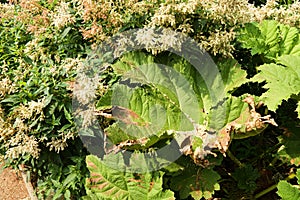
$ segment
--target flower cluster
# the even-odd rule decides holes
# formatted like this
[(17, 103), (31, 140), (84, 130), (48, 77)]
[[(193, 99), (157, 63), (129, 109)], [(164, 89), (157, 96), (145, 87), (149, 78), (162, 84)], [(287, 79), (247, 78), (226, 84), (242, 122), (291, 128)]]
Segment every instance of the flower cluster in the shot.
[(0, 99), (4, 98), (6, 94), (10, 94), (11, 93), (15, 90), (14, 85), (11, 80), (7, 78), (2, 78), (4, 79), (0, 80)]
[(214, 55), (220, 54), (227, 57), (232, 57), (231, 52), (233, 52), (234, 48), (234, 47), (231, 43), (235, 37), (235, 33), (232, 28), (230, 31), (226, 31), (216, 30), (216, 31), (211, 33), (211, 34), (208, 38), (204, 36), (203, 35), (199, 36), (201, 42), (201, 46), (205, 49), (210, 52)]
[[(104, 1), (104, 0), (100, 1), (88, 0), (80, 0), (74, 1), (77, 5), (76, 9), (78, 14), (83, 19), (84, 23), (88, 24), (88, 27), (82, 27), (81, 30), (82, 34), (85, 39), (90, 39), (96, 42), (101, 42), (105, 39), (112, 34), (116, 33), (120, 29), (123, 24), (123, 19), (120, 13), (122, 12), (122, 1), (114, 1), (108, 0)], [(129, 1), (129, 5), (130, 3), (132, 1)]]
[(9, 19), (14, 17), (15, 10), (15, 6), (11, 4), (1, 4), (0, 2), (0, 18), (5, 19)]
[(61, 150), (62, 151), (68, 146), (67, 141), (71, 139), (73, 140), (75, 136), (75, 133), (70, 131), (68, 132), (61, 132), (63, 133), (59, 134), (59, 137), (53, 138), (52, 138), (50, 142), (47, 142), (46, 146), (50, 147), (50, 151), (55, 150), (58, 154)]
[(41, 99), (43, 100), (33, 101), (33, 100), (31, 101), (26, 105), (21, 104), (21, 105), (14, 109), (13, 114), (13, 116), (16, 116), (21, 118), (22, 119), (33, 119), (38, 115), (42, 115), (43, 117), (43, 110), (45, 102), (45, 99)]
[(69, 6), (70, 2), (61, 1), (63, 2), (58, 3), (60, 4), (56, 7), (56, 12), (52, 13), (52, 24), (56, 27), (60, 29), (68, 25), (75, 23), (76, 19), (74, 15), (70, 12), (70, 10)]
[(264, 19), (273, 19), (278, 21), (281, 23), (286, 24), (292, 26), (300, 27), (300, 3), (299, 1), (293, 2), (295, 3), (288, 5), (290, 6), (279, 6), (277, 2), (274, 0), (268, 0), (266, 4), (260, 8), (255, 8), (250, 11), (252, 11), (255, 18), (255, 21), (261, 21)]
[(139, 43), (138, 44), (143, 46), (146, 50), (150, 51), (154, 55), (160, 52), (168, 50), (171, 48), (176, 49), (174, 50), (179, 50), (181, 47), (183, 39), (181, 35), (170, 29), (162, 29), (160, 32), (160, 29), (150, 28), (142, 28), (144, 29), (139, 29), (136, 33), (135, 42)]
[(38, 114), (41, 121), (43, 118), (44, 99), (36, 101), (31, 101), (26, 105), (21, 105), (13, 110), (12, 114), (4, 121), (4, 114), (1, 110), (2, 115), (0, 119), (0, 135), (1, 141), (5, 141), (5, 148), (7, 148), (6, 158), (14, 159), (26, 154), (32, 155), (33, 157), (37, 158), (39, 155), (38, 139), (33, 135), (30, 136), (29, 133), (31, 131), (31, 127), (27, 124), (26, 120), (35, 120)]
[[(37, 36), (46, 32), (47, 29), (50, 25), (51, 20), (50, 17), (50, 11), (41, 5), (40, 4), (38, 0), (31, 0), (29, 1), (25, 0), (21, 0), (16, 6), (16, 10), (18, 10), (16, 17), (19, 21), (27, 25), (27, 31)], [(20, 6), (20, 8), (17, 7)]]
[(90, 78), (83, 73), (82, 73), (77, 76), (77, 83), (74, 84), (73, 94), (74, 96), (81, 104), (86, 105), (96, 98), (94, 90), (95, 91), (97, 87), (97, 83), (99, 79), (98, 76), (96, 76), (92, 78)]
[[(219, 0), (215, 1), (205, 0), (190, 0), (184, 3), (180, 1), (167, 1), (163, 3), (155, 10), (150, 22), (149, 23), (150, 26), (160, 26), (171, 27), (184, 33), (193, 34), (195, 39), (208, 51), (215, 55), (218, 54), (228, 57), (232, 57), (232, 53), (234, 49), (232, 42), (235, 38), (234, 30), (243, 24), (254, 21), (259, 22), (265, 19), (274, 19), (279, 21), (282, 23), (294, 26), (299, 26), (300, 12), (300, 3), (296, 2), (288, 6), (278, 6), (275, 0), (268, 0), (264, 6), (256, 7), (245, 0)], [(194, 26), (193, 22), (199, 22), (201, 19), (206, 25), (200, 30)]]
[[(91, 0), (83, 0), (61, 1), (55, 6), (53, 11), (40, 5), (37, 0), (22, 0), (19, 4), (21, 8), (17, 15), (18, 19), (27, 25), (27, 30), (35, 34), (45, 33), (46, 29), (52, 26), (61, 29), (65, 27), (74, 25), (78, 19), (82, 20), (79, 29), (84, 39), (92, 41), (97, 44), (105, 40), (109, 37), (119, 32), (124, 26), (135, 27), (130, 24), (139, 24), (138, 27), (144, 26), (153, 27), (169, 27), (177, 31), (192, 35), (205, 49), (215, 55), (218, 54), (228, 57), (232, 57), (233, 48), (231, 43), (234, 39), (234, 29), (238, 28), (242, 24), (255, 21), (259, 22), (265, 19), (275, 19), (282, 23), (298, 27), (300, 24), (300, 2), (296, 2), (287, 6), (279, 5), (276, 0), (267, 0), (266, 4), (259, 7), (255, 7), (246, 0), (220, 0), (212, 1), (208, 0), (166, 1), (160, 3), (155, 0), (148, 0), (140, 1), (136, 0), (122, 1), (103, 0), (99, 1)], [(2, 12), (0, 16), (9, 16), (14, 17), (14, 4), (1, 4), (0, 8)], [(141, 17), (142, 21), (138, 21)]]
[(29, 135), (18, 133), (20, 134), (16, 134), (13, 138), (12, 136), (7, 144), (6, 142), (6, 146), (9, 147), (7, 151), (6, 152), (5, 158), (15, 159), (21, 157), (19, 156), (30, 155), (34, 157), (34, 158), (38, 158), (39, 156), (40, 150), (38, 146), (38, 142), (36, 138), (33, 136), (27, 136)]

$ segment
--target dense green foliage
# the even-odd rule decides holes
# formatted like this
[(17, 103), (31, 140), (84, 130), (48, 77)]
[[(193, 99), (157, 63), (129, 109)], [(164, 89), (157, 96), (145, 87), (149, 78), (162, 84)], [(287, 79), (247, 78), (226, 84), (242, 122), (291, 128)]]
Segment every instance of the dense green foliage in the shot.
[[(199, 1), (195, 0), (183, 1), (96, 1), (74, 0), (70, 1), (23, 0), (6, 2), (0, 1), (0, 151), (7, 166), (22, 167), (28, 171), (40, 199), (208, 199), (212, 198), (233, 199), (273, 198), (299, 199), (300, 131), (300, 106), (299, 102), (300, 84), (300, 3), (292, 1), (254, 1), (255, 6), (246, 1)], [(111, 152), (103, 156), (119, 168), (111, 168), (90, 152), (80, 138), (73, 110), (77, 73), (89, 65), (90, 56), (95, 54), (98, 45), (116, 34), (130, 29), (143, 27), (163, 27), (183, 33), (192, 38), (206, 50), (216, 65), (217, 75), (205, 68), (200, 74), (193, 65), (190, 57), (184, 58), (166, 51), (168, 45), (180, 46), (179, 42), (171, 45), (170, 40), (157, 40), (160, 48), (148, 46), (144, 49), (123, 54), (107, 66), (100, 76), (96, 91), (96, 101), (93, 112), (110, 143)], [(148, 163), (146, 157), (162, 147), (172, 144), (174, 138), (184, 154), (171, 163), (167, 162), (175, 153)], [(129, 160), (124, 159), (122, 152), (131, 152)], [(166, 35), (171, 36), (173, 32), (166, 31)], [(149, 166), (156, 169), (147, 171)], [(102, 62), (102, 54), (97, 58)], [(94, 136), (87, 132), (88, 137)], [(120, 115), (110, 115), (115, 112)]]

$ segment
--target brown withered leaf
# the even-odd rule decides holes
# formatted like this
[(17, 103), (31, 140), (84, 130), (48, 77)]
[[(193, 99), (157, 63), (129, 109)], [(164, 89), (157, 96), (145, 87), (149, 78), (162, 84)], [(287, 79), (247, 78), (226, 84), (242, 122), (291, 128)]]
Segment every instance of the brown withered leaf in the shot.
[(145, 126), (147, 127), (150, 124), (146, 122), (135, 112), (127, 108), (119, 106), (113, 106), (110, 109), (98, 110), (94, 112), (95, 115), (99, 115), (108, 118), (112, 118), (117, 119), (128, 125)]
[[(249, 107), (244, 110), (237, 119), (227, 124), (224, 128), (219, 131), (220, 135), (228, 139), (228, 137), (232, 136), (232, 139), (242, 139), (257, 135), (258, 134), (262, 132), (269, 124), (276, 126), (278, 126), (277, 125), (274, 119), (272, 119), (270, 115), (262, 116), (261, 115), (261, 114), (256, 111), (256, 107), (262, 105), (261, 101), (257, 104), (256, 104), (253, 96), (247, 96), (243, 101), (249, 105)], [(225, 147), (224, 149), (222, 146), (222, 149), (226, 150), (226, 141), (225, 143), (221, 140), (222, 144), (220, 145)]]
[(220, 131), (218, 137), (218, 148), (223, 155), (226, 156), (225, 152), (228, 150), (232, 137), (231, 135), (232, 131), (232, 126), (225, 126), (225, 128)]
[(113, 106), (112, 109), (112, 116), (120, 120), (124, 123), (129, 125), (144, 126), (148, 126), (149, 124), (142, 119), (139, 115), (132, 110), (119, 106)]

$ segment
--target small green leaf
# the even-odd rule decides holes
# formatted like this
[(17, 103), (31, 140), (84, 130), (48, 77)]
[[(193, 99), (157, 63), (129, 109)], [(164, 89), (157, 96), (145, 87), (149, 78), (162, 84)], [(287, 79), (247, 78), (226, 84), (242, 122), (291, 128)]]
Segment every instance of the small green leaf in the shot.
[(61, 39), (62, 39), (69, 33), (72, 28), (71, 27), (67, 27), (63, 32), (61, 35)]
[(300, 185), (300, 169), (298, 168), (296, 173), (297, 181), (298, 185)]
[(58, 131), (63, 132), (64, 132), (64, 131), (72, 126), (72, 124), (66, 124)]
[(64, 188), (65, 187), (76, 179), (77, 175), (78, 174), (73, 173), (71, 174), (69, 174), (64, 180), (62, 184)]
[(70, 190), (66, 190), (66, 192), (64, 194), (65, 199), (67, 199), (67, 200), (71, 199), (71, 195)]
[(72, 123), (72, 114), (68, 112), (67, 108), (65, 106), (64, 108), (64, 114), (67, 120)]
[(192, 147), (193, 151), (195, 151), (197, 147), (202, 147), (203, 142), (202, 139), (196, 136), (193, 136), (192, 139)]
[(52, 99), (53, 95), (53, 94), (49, 95), (48, 95), (45, 100), (44, 103), (44, 107), (48, 106)]
[(55, 194), (52, 198), (54, 200), (58, 199), (63, 195), (61, 189), (59, 190), (57, 190)]
[(277, 194), (283, 199), (281, 200), (296, 200), (300, 199), (300, 192), (298, 188), (292, 185), (286, 181), (280, 181), (277, 186), (278, 190)]

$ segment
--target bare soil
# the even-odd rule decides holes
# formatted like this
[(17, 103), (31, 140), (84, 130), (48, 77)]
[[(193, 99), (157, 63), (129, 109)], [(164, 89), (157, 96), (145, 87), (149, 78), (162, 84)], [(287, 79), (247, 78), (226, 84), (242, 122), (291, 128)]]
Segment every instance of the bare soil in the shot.
[(0, 162), (0, 200), (30, 200), (29, 195), (27, 191), (26, 186), (23, 180), (21, 173), (14, 170), (10, 168), (7, 168), (3, 170), (3, 166)]

